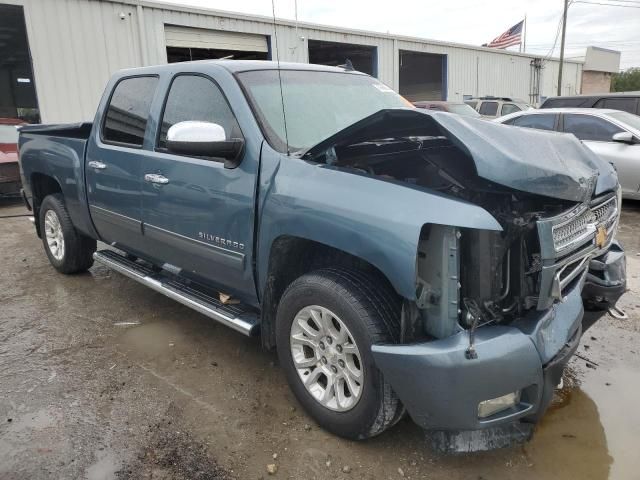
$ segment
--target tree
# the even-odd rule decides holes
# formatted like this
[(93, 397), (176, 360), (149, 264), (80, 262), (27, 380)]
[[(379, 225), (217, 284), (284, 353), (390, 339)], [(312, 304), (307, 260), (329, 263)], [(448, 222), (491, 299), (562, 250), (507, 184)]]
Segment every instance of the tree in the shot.
[(612, 92), (640, 91), (640, 68), (630, 68), (625, 71), (616, 73), (612, 76), (611, 89)]

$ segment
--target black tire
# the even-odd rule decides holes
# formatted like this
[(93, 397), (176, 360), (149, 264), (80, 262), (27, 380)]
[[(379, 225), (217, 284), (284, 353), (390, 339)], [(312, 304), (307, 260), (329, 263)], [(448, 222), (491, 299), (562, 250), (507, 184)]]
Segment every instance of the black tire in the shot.
[[(96, 240), (81, 234), (76, 230), (72, 223), (66, 208), (62, 194), (53, 194), (45, 197), (40, 207), (39, 216), (39, 220), (40, 230), (45, 251), (50, 262), (59, 272), (66, 274), (70, 274), (87, 271), (93, 264), (93, 254), (96, 250), (97, 246)], [(64, 252), (61, 258), (55, 258), (48, 243), (45, 227), (45, 219), (48, 211), (53, 211), (57, 217), (61, 227), (62, 235), (64, 242)]]
[[(283, 367), (292, 391), (309, 415), (314, 418), (321, 427), (339, 436), (351, 439), (364, 439), (380, 434), (400, 420), (404, 412), (404, 408), (395, 393), (375, 365), (371, 349), (373, 343), (397, 343), (400, 331), (399, 322), (401, 303), (398, 297), (383, 279), (374, 277), (355, 270), (339, 268), (328, 268), (309, 273), (295, 280), (287, 289), (281, 299), (277, 313), (276, 338), (279, 360)], [(309, 393), (303, 384), (294, 365), (290, 345), (290, 332), (295, 315), (309, 305), (318, 305), (328, 309), (339, 317), (351, 333), (361, 355), (364, 377), (361, 396), (355, 406), (344, 412), (331, 410), (320, 403)]]

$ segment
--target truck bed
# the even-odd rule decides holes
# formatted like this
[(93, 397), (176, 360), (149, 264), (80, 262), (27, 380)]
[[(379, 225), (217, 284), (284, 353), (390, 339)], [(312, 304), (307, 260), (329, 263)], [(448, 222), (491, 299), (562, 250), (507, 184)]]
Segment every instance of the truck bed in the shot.
[(86, 198), (84, 174), (84, 166), (85, 152), (92, 129), (92, 122), (44, 125), (30, 125), (20, 128), (19, 144), (21, 172), (23, 176), (23, 185), (27, 199), (31, 201), (34, 188), (39, 188), (38, 181), (44, 176), (54, 181), (65, 198), (66, 204), (74, 226), (80, 231), (90, 236), (95, 235), (86, 204)]
[(88, 139), (92, 128), (92, 122), (79, 122), (81, 123), (58, 124), (49, 124), (27, 125), (20, 127), (20, 132), (24, 133), (40, 135), (48, 135), (62, 137), (82, 139)]

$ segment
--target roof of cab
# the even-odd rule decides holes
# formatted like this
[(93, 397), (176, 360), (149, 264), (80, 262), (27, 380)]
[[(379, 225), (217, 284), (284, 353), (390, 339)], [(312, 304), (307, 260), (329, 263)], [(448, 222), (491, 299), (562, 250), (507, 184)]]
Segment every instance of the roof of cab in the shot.
[(174, 70), (177, 65), (183, 65), (186, 70), (191, 65), (196, 65), (200, 66), (213, 65), (222, 67), (233, 73), (248, 71), (271, 70), (279, 69), (285, 70), (324, 71), (324, 72), (345, 73), (364, 75), (364, 73), (347, 69), (347, 68), (305, 63), (281, 62), (261, 60), (204, 60), (176, 63), (161, 65), (127, 69), (120, 72), (129, 74), (140, 71), (145, 71), (160, 72), (164, 70)]

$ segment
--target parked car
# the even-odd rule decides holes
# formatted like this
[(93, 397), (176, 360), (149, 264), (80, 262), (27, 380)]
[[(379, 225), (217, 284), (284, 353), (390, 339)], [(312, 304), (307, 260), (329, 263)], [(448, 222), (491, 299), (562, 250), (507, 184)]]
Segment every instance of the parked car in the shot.
[(23, 120), (11, 118), (0, 118), (0, 196), (13, 195), (19, 194), (21, 188), (17, 149), (18, 141), (18, 132), (17, 127), (24, 124)]
[(634, 114), (640, 115), (640, 93), (636, 92), (630, 92), (628, 93), (615, 93), (592, 95), (560, 96), (547, 98), (540, 106), (541, 109), (556, 108), (593, 108), (612, 109), (624, 111)]
[[(528, 437), (548, 406), (565, 366), (582, 336), (583, 299), (603, 307), (614, 304), (625, 289), (625, 255), (614, 237), (620, 211), (616, 171), (571, 136), (556, 136), (448, 114), (409, 108), (403, 98), (369, 75), (340, 68), (292, 63), (222, 60), (130, 69), (117, 73), (108, 84), (93, 123), (22, 127), (20, 134), (20, 155), (26, 202), (34, 210), (35, 226), (51, 264), (63, 274), (85, 271), (97, 261), (246, 335), (259, 335), (265, 348), (276, 348), (290, 386), (304, 408), (326, 430), (351, 439), (363, 439), (382, 433), (401, 419), (405, 408), (418, 425), (433, 431), (438, 447), (447, 450), (491, 448)], [(97, 239), (113, 247), (97, 251)]]
[(442, 111), (457, 114), (462, 116), (466, 116), (480, 118), (481, 116), (470, 106), (463, 102), (435, 101), (419, 101), (412, 104), (418, 108), (436, 111)]
[(595, 153), (607, 161), (612, 163), (617, 169), (624, 198), (635, 199), (640, 199), (640, 116), (617, 110), (603, 109), (577, 109), (564, 108), (558, 109), (533, 110), (525, 112), (519, 112), (494, 120), (500, 123), (517, 126), (568, 133), (573, 134)]
[(520, 111), (524, 111), (532, 109), (534, 108), (524, 101), (508, 97), (500, 97), (487, 96), (483, 97), (478, 97), (467, 100), (465, 100), (465, 103), (473, 108), (482, 116), (488, 118), (494, 118)]

